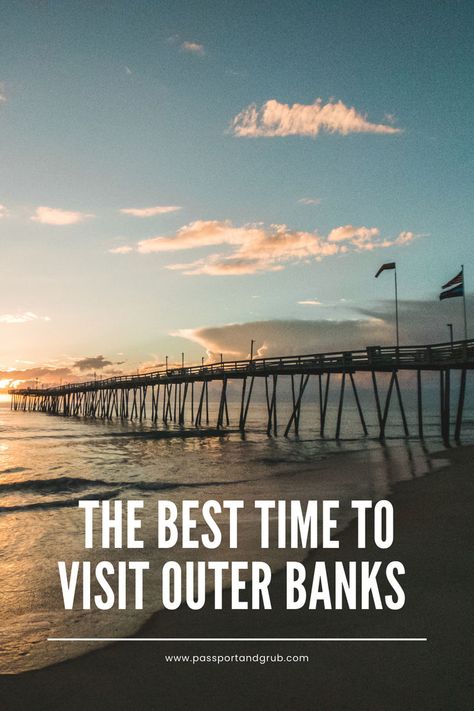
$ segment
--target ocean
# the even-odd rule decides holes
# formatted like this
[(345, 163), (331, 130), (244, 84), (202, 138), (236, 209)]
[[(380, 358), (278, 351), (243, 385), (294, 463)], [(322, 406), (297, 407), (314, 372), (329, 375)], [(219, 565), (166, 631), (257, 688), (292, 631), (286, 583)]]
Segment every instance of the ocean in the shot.
[[(386, 496), (397, 481), (425, 475), (444, 462), (430, 459), (432, 452), (442, 450), (436, 408), (426, 412), (426, 441), (404, 438), (396, 415), (383, 445), (376, 438), (375, 422), (369, 421), (369, 435), (362, 438), (357, 413), (352, 405), (345, 410), (343, 438), (339, 443), (329, 438), (321, 440), (318, 435), (318, 407), (308, 404), (303, 413), (299, 438), (268, 437), (263, 427), (265, 416), (263, 405), (256, 405), (251, 412), (246, 437), (231, 428), (218, 437), (170, 426), (166, 431), (148, 424), (66, 418), (38, 413), (11, 412), (8, 406), (0, 407), (0, 673), (12, 674), (43, 667), (87, 651), (101, 643), (48, 643), (47, 637), (121, 637), (133, 635), (161, 605), (160, 570), (165, 560), (265, 560), (276, 570), (283, 567), (286, 559), (303, 560), (306, 550), (259, 549), (258, 522), (253, 504), (256, 499), (288, 500), (339, 499), (338, 527), (343, 528), (351, 518), (350, 499), (377, 499)], [(72, 610), (64, 610), (57, 561), (103, 561), (150, 560), (143, 610), (81, 610), (81, 596)], [(156, 547), (157, 500), (165, 498), (179, 505), (184, 499), (205, 500), (243, 499), (246, 506), (239, 517), (239, 548), (183, 550), (179, 544), (172, 552)], [(144, 501), (142, 537), (146, 544), (143, 550), (84, 548), (84, 512), (77, 507), (80, 499), (138, 499)], [(472, 414), (466, 413), (463, 441), (473, 441), (474, 431)], [(330, 422), (336, 414), (331, 404)], [(202, 521), (198, 521), (197, 535), (202, 528)]]

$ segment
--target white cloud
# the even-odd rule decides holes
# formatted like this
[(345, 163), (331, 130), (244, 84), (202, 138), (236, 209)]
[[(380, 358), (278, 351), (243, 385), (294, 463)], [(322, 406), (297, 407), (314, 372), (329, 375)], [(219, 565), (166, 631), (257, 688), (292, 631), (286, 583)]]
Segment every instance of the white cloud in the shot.
[(0, 219), (7, 217), (9, 213), (8, 212), (7, 207), (1, 204), (0, 205)]
[(7, 100), (6, 94), (5, 91), (5, 86), (4, 82), (0, 82), (0, 103), (6, 102)]
[[(218, 360), (220, 352), (227, 358), (248, 358), (250, 339), (256, 339), (255, 350), (268, 356), (292, 355), (331, 352), (339, 350), (365, 349), (369, 345), (393, 345), (395, 337), (395, 316), (392, 299), (387, 299), (368, 309), (355, 308), (356, 318), (343, 320), (321, 319), (308, 319), (266, 320), (242, 323), (232, 323), (219, 326), (205, 326), (189, 329), (179, 329), (171, 334), (197, 343), (208, 352), (210, 360)], [(399, 301), (400, 332), (403, 344), (438, 343), (445, 338), (444, 327), (439, 318), (439, 301), (428, 300)], [(474, 296), (468, 295), (468, 309), (474, 308)], [(458, 335), (462, 334), (462, 318), (457, 323)]]
[(341, 101), (329, 101), (325, 105), (319, 97), (313, 104), (308, 105), (296, 103), (290, 106), (273, 99), (269, 100), (259, 108), (254, 104), (247, 107), (234, 118), (231, 124), (231, 132), (238, 137), (278, 137), (297, 135), (315, 137), (321, 132), (336, 133), (343, 135), (354, 133), (398, 134), (402, 130), (389, 125), (369, 122), (366, 116), (360, 113), (353, 107), (348, 107)]
[(113, 254), (125, 254), (129, 253), (134, 250), (131, 246), (125, 245), (123, 246), (116, 247), (110, 249), (109, 252)]
[(145, 218), (152, 217), (158, 215), (166, 214), (178, 211), (182, 209), (181, 206), (151, 206), (153, 207), (137, 208), (124, 208), (120, 209), (120, 212), (127, 215), (141, 218)]
[(63, 226), (77, 224), (89, 218), (94, 217), (94, 215), (84, 213), (77, 211), (69, 211), (58, 208), (53, 208), (45, 206), (41, 206), (36, 208), (35, 214), (30, 219), (33, 221), (48, 225)]
[(0, 314), (0, 323), (7, 324), (20, 324), (38, 320), (43, 321), (51, 321), (50, 317), (46, 316), (39, 316), (32, 312), (20, 312), (22, 313), (10, 314)]
[(126, 75), (128, 76), (132, 75), (133, 72), (132, 71), (126, 64), (125, 67), (124, 67)]
[(322, 305), (322, 302), (316, 299), (309, 299), (307, 300), (301, 300), (297, 302), (300, 305)]
[(199, 43), (190, 41), (184, 41), (181, 45), (181, 49), (185, 52), (192, 53), (199, 56), (205, 56), (205, 49), (203, 45)]
[(297, 202), (306, 206), (315, 205), (320, 205), (321, 203), (321, 198), (315, 198), (303, 197), (297, 200)]
[(372, 343), (390, 342), (393, 332), (392, 325), (382, 320), (370, 318), (361, 318), (341, 321), (333, 320), (277, 320), (263, 321), (190, 329), (181, 329), (174, 331), (171, 335), (187, 339), (198, 344), (206, 350), (211, 361), (218, 359), (221, 352), (225, 358), (248, 358), (249, 341), (256, 338), (255, 352), (268, 357), (272, 356), (330, 352), (339, 349), (359, 348)]
[(215, 275), (238, 275), (283, 270), (287, 264), (313, 260), (320, 261), (329, 256), (408, 244), (417, 236), (411, 232), (401, 232), (396, 238), (382, 238), (378, 228), (356, 227), (349, 225), (335, 228), (325, 237), (313, 232), (291, 230), (285, 225), (273, 225), (266, 227), (260, 224), (237, 227), (229, 221), (196, 221), (184, 226), (172, 237), (158, 236), (140, 241), (136, 247), (137, 251), (143, 254), (181, 251), (212, 246), (227, 246), (231, 250), (215, 252), (193, 261), (169, 264), (166, 268), (190, 275), (202, 274)]

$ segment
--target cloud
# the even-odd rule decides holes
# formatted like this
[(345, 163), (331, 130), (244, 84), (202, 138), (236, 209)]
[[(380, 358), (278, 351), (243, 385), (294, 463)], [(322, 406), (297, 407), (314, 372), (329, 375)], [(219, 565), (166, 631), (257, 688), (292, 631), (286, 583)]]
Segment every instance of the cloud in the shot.
[(216, 252), (194, 261), (169, 264), (166, 268), (190, 275), (204, 274), (211, 275), (240, 275), (283, 270), (287, 264), (311, 260), (319, 261), (327, 257), (354, 251), (358, 252), (381, 248), (408, 244), (417, 236), (411, 232), (402, 232), (395, 238), (381, 238), (379, 228), (356, 227), (349, 225), (333, 229), (326, 238), (315, 232), (297, 231), (289, 229), (286, 225), (273, 225), (266, 227), (260, 224), (237, 227), (229, 221), (196, 221), (184, 226), (172, 237), (160, 236), (140, 241), (136, 250), (143, 254), (181, 251), (198, 248), (226, 245), (231, 248), (229, 252)]
[(128, 76), (132, 75), (133, 72), (132, 71), (126, 64), (124, 67), (126, 75)]
[(37, 367), (25, 369), (8, 369), (0, 370), (0, 377), (1, 389), (6, 390), (11, 387), (36, 387), (37, 381), (41, 381), (42, 384), (53, 385), (59, 384), (61, 380), (73, 381), (77, 380), (69, 367), (63, 367), (55, 368), (43, 366), (37, 366)]
[(5, 90), (5, 86), (4, 82), (0, 82), (0, 103), (3, 103), (7, 101), (6, 93)]
[(77, 211), (69, 211), (57, 208), (53, 208), (44, 206), (37, 207), (34, 215), (30, 219), (33, 221), (49, 225), (62, 226), (76, 224), (82, 222), (87, 219), (93, 217), (93, 215), (84, 213)]
[(200, 56), (205, 56), (205, 49), (203, 45), (199, 43), (195, 42), (188, 41), (184, 41), (181, 45), (181, 49), (185, 52), (191, 53)]
[(408, 244), (413, 241), (416, 237), (422, 235), (416, 235), (410, 231), (403, 231), (394, 239), (386, 239), (380, 237), (380, 233), (377, 228), (355, 227), (351, 225), (346, 225), (331, 230), (328, 236), (328, 242), (342, 244), (344, 249), (347, 245), (351, 245), (358, 251), (370, 251), (377, 248), (386, 248), (396, 246), (402, 246)]
[[(353, 309), (356, 318), (343, 320), (309, 319), (286, 319), (266, 320), (220, 326), (178, 330), (170, 334), (193, 341), (205, 349), (212, 360), (218, 360), (220, 352), (229, 359), (248, 358), (251, 338), (255, 340), (255, 352), (267, 356), (293, 355), (319, 353), (365, 348), (371, 345), (393, 345), (395, 341), (395, 318), (393, 302), (388, 300), (381, 302), (372, 309)], [(461, 310), (454, 304), (440, 304), (435, 295), (432, 300), (408, 300), (399, 302), (400, 333), (402, 345), (447, 342), (450, 335), (444, 321), (454, 322), (455, 338), (462, 338), (463, 326)], [(474, 309), (474, 295), (468, 295), (467, 300), (468, 310)]]
[(363, 242), (369, 241), (371, 237), (377, 236), (379, 232), (377, 228), (370, 228), (362, 227), (356, 228), (351, 225), (346, 225), (331, 230), (328, 236), (328, 241), (333, 242), (344, 242), (355, 238)]
[(303, 197), (299, 199), (298, 198), (297, 202), (306, 206), (315, 205), (320, 205), (321, 203), (321, 198), (313, 198)]
[(131, 246), (125, 245), (123, 246), (116, 247), (110, 249), (109, 252), (113, 254), (125, 254), (129, 253), (134, 250)]
[(182, 209), (181, 206), (152, 206), (154, 207), (138, 208), (123, 208), (119, 211), (124, 214), (136, 217), (143, 218), (153, 217), (154, 216), (164, 214), (171, 213)]
[(0, 219), (7, 217), (9, 213), (8, 212), (7, 207), (1, 204), (0, 205)]
[[(454, 340), (463, 339), (464, 327), (461, 307), (456, 299), (440, 303), (438, 298), (439, 290), (435, 291), (431, 300), (399, 300), (399, 318), (402, 344), (409, 344), (449, 342), (449, 333), (446, 323), (451, 322), (454, 327)], [(390, 325), (392, 334), (394, 333), (395, 323), (395, 313), (393, 300), (387, 299), (372, 307), (353, 307), (354, 313), (365, 318), (381, 320)], [(474, 294), (466, 294), (466, 301), (467, 313), (473, 312), (474, 307)]]
[(91, 370), (99, 370), (115, 364), (111, 361), (106, 359), (103, 355), (99, 355), (94, 357), (85, 357), (78, 360), (74, 362), (73, 367), (79, 369), (80, 371)]
[[(113, 362), (100, 355), (94, 357), (74, 358), (66, 358), (66, 362), (41, 364), (34, 367), (21, 369), (17, 368), (6, 368), (0, 369), (0, 392), (12, 387), (35, 387), (39, 381), (44, 386), (58, 385), (62, 382), (79, 382), (90, 379), (94, 370), (103, 370), (101, 377), (107, 377), (123, 374), (123, 370), (111, 367), (123, 365), (124, 361)], [(27, 360), (22, 362), (29, 363)]]
[(297, 304), (302, 305), (322, 305), (322, 302), (316, 299), (310, 299), (306, 300), (301, 300), (297, 302)]
[(325, 352), (361, 347), (379, 342), (384, 337), (389, 339), (392, 328), (382, 320), (363, 319), (339, 321), (333, 320), (272, 320), (193, 329), (181, 329), (170, 334), (185, 338), (204, 347), (211, 359), (217, 358), (221, 352), (227, 358), (246, 359), (249, 355), (249, 346), (251, 339), (255, 340), (255, 352), (264, 357)]
[(247, 107), (234, 118), (231, 124), (230, 130), (233, 135), (239, 137), (280, 137), (296, 135), (315, 137), (321, 132), (345, 135), (353, 133), (399, 134), (402, 130), (389, 125), (369, 122), (366, 116), (358, 112), (355, 108), (346, 106), (342, 101), (329, 101), (325, 105), (320, 97), (313, 104), (307, 105), (296, 103), (290, 106), (279, 102), (274, 99), (268, 101), (259, 108), (254, 104)]
[(51, 320), (49, 316), (39, 316), (32, 312), (21, 312), (23, 313), (9, 314), (10, 313), (0, 315), (0, 323), (7, 324), (21, 324), (34, 321), (49, 321)]

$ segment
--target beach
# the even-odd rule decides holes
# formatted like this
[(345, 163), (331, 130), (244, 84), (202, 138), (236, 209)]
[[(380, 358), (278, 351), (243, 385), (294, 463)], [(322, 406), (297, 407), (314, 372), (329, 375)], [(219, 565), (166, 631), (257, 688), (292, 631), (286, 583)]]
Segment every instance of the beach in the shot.
[[(439, 457), (450, 462), (424, 477), (396, 483), (389, 497), (395, 509), (395, 542), (387, 551), (368, 546), (366, 550), (358, 550), (354, 522), (340, 534), (340, 550), (317, 550), (317, 559), (329, 563), (335, 560), (402, 561), (406, 569), (403, 583), (407, 599), (403, 610), (285, 610), (285, 574), (274, 574), (271, 586), (272, 611), (230, 611), (226, 591), (223, 611), (214, 611), (209, 601), (203, 610), (196, 612), (183, 607), (174, 612), (158, 611), (136, 634), (143, 637), (384, 637), (427, 638), (427, 642), (146, 642), (118, 643), (44, 669), (0, 677), (1, 708), (37, 711), (90, 708), (104, 711), (120, 709), (273, 709), (372, 710), (403, 709), (458, 710), (472, 708), (472, 686), (468, 649), (471, 614), (473, 517), (471, 503), (473, 495), (472, 461), (474, 445), (441, 451)], [(310, 661), (273, 663), (245, 662), (211, 663), (167, 662), (164, 655), (308, 655)], [(315, 552), (304, 563), (309, 570), (314, 565)]]

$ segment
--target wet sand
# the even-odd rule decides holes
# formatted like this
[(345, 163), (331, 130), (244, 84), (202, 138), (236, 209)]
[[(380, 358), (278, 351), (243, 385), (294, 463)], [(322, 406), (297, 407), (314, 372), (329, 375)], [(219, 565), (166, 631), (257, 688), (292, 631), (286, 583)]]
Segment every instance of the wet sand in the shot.
[[(450, 465), (422, 478), (397, 484), (390, 497), (395, 507), (395, 543), (386, 551), (369, 546), (365, 551), (357, 548), (355, 524), (340, 533), (341, 549), (317, 551), (317, 558), (330, 564), (335, 560), (402, 561), (407, 571), (402, 583), (407, 597), (402, 611), (378, 610), (361, 611), (285, 610), (285, 575), (274, 575), (271, 589), (272, 611), (229, 611), (229, 592), (224, 595), (224, 611), (214, 611), (209, 604), (199, 613), (183, 608), (175, 612), (159, 611), (138, 634), (144, 637), (428, 637), (428, 642), (216, 642), (118, 643), (51, 667), (14, 676), (0, 676), (0, 709), (28, 711), (89, 710), (93, 711), (211, 709), (222, 710), (272, 709), (374, 711), (404, 710), (417, 711), (459, 711), (473, 708), (474, 696), (469, 651), (474, 575), (472, 563), (474, 471), (474, 446), (443, 451), (440, 457), (450, 459)], [(256, 663), (198, 664), (165, 662), (165, 654), (214, 655), (250, 654), (309, 655), (308, 663)], [(305, 564), (312, 569), (316, 553)]]

